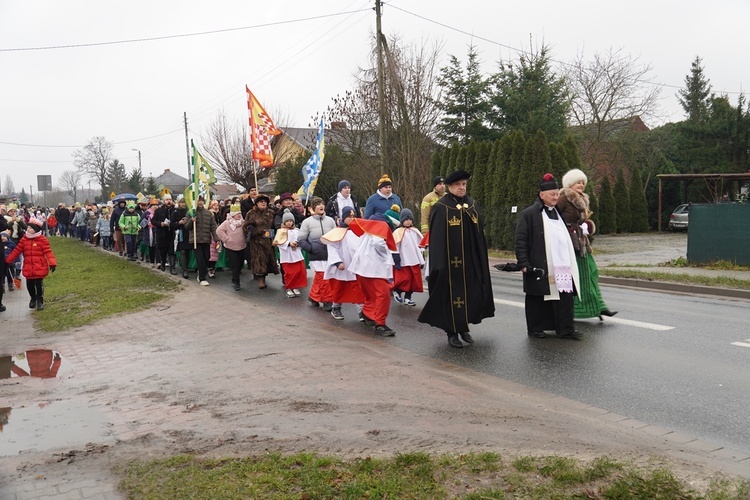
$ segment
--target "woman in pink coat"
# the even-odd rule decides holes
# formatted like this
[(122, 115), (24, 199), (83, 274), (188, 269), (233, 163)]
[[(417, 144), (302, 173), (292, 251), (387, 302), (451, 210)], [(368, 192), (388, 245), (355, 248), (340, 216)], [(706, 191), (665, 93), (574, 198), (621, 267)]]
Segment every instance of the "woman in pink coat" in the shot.
[(245, 234), (242, 228), (243, 221), (240, 204), (235, 204), (230, 207), (230, 211), (227, 215), (227, 219), (219, 225), (216, 232), (223, 244), (227, 254), (232, 274), (232, 282), (234, 290), (240, 290), (240, 272), (242, 268), (244, 260), (244, 251), (247, 244)]

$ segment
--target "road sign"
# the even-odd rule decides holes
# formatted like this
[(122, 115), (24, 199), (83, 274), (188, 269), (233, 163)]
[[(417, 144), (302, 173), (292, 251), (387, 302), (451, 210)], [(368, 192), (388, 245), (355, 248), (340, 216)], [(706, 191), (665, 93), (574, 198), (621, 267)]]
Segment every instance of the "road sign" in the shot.
[(52, 179), (51, 175), (37, 175), (38, 191), (52, 191)]

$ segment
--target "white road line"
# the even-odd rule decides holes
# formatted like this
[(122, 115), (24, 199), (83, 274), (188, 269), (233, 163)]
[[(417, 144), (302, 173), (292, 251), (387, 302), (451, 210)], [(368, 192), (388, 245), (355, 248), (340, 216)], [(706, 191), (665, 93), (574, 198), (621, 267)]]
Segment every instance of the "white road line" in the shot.
[[(732, 345), (744, 347), (749, 347), (750, 349), (750, 343), (740, 342), (734, 342), (730, 344)], [(750, 340), (749, 338), (748, 340)]]
[[(657, 331), (666, 331), (674, 329), (676, 327), (657, 324), (638, 321), (625, 319), (624, 318), (608, 317), (606, 322), (612, 322), (625, 325), (641, 328)], [(524, 303), (499, 299), (494, 299), (494, 303), (498, 304), (522, 308), (524, 307)]]

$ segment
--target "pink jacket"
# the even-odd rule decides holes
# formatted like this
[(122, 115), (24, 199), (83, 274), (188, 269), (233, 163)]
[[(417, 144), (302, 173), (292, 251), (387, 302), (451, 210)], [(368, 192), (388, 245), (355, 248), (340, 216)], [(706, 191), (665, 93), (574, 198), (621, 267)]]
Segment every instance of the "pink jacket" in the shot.
[(245, 234), (242, 228), (243, 219), (239, 219), (237, 227), (233, 228), (231, 226), (232, 220), (228, 218), (217, 229), (217, 234), (226, 248), (230, 250), (239, 251), (244, 250), (246, 246), (246, 239)]

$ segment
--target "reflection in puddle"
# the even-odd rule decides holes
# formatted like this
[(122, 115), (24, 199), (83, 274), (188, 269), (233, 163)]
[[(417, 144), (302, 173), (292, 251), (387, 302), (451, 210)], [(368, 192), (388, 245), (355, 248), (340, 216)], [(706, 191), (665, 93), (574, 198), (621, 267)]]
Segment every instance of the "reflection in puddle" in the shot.
[(106, 417), (99, 410), (87, 406), (80, 401), (58, 401), (60, 402), (41, 403), (34, 406), (22, 408), (0, 408), (0, 456), (10, 456), (26, 450), (42, 451), (56, 448), (85, 446), (89, 442), (100, 443), (114, 440)]
[(4, 379), (16, 377), (59, 378), (60, 375), (66, 371), (67, 365), (63, 360), (59, 352), (47, 349), (35, 349), (17, 354), (4, 354), (0, 355), (0, 379)]

